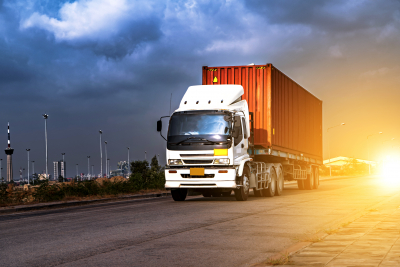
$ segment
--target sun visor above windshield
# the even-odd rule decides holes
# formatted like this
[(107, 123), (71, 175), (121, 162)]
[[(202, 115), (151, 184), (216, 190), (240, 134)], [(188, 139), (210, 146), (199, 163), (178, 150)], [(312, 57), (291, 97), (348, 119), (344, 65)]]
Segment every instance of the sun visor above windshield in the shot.
[(241, 100), (241, 97), (244, 93), (243, 87), (240, 85), (200, 85), (196, 86), (190, 86), (183, 97), (178, 110), (193, 110), (216, 109), (232, 109), (228, 106), (231, 104)]

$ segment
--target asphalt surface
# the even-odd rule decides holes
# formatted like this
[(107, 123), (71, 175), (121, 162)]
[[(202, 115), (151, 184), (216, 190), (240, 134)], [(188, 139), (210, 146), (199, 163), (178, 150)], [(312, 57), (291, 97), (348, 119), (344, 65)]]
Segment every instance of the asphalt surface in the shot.
[(317, 231), (334, 227), (339, 224), (350, 220), (377, 204), (387, 201), (400, 193), (399, 187), (384, 184), (379, 177), (359, 177), (355, 178), (322, 181), (318, 190), (298, 190), (296, 185), (287, 185), (282, 196), (270, 198), (258, 198), (252, 197), (246, 202), (235, 201), (234, 197), (218, 198), (189, 197), (185, 202), (174, 202), (170, 197), (164, 198), (116, 202), (52, 210), (27, 212), (0, 216), (0, 266), (246, 266), (263, 261), (282, 250), (306, 239)]

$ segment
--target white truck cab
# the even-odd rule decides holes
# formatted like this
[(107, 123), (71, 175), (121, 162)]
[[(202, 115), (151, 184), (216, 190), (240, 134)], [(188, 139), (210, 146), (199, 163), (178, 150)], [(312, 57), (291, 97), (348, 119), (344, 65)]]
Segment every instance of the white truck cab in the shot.
[[(167, 164), (165, 171), (165, 188), (170, 189), (174, 201), (181, 201), (185, 200), (188, 190), (202, 194), (206, 197), (215, 196), (230, 196), (234, 189), (236, 200), (247, 200), (250, 186), (259, 193), (264, 189), (264, 194), (273, 196), (275, 192), (275, 181), (271, 184), (271, 169), (264, 163), (255, 163), (249, 154), (250, 120), (247, 102), (240, 99), (244, 92), (242, 85), (200, 85), (189, 87), (182, 99), (179, 107), (170, 117), (168, 131), (166, 139), (167, 143), (167, 148), (166, 152)], [(157, 129), (161, 135), (162, 124), (161, 119), (157, 123)]]

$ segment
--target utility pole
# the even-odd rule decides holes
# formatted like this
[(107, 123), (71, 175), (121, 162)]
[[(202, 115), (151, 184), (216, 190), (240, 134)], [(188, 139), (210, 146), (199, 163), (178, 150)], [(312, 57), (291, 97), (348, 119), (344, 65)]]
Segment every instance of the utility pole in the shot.
[(46, 179), (50, 180), (48, 174), (48, 152), (47, 135), (47, 120), (49, 115), (48, 114), (44, 114), (42, 115), (45, 120), (45, 138), (46, 154)]
[(28, 158), (28, 170), (27, 168), (28, 172), (28, 184), (30, 184), (29, 173), (29, 164), (30, 166), (29, 161), (29, 153), (30, 149), (26, 149)]
[(101, 164), (100, 177), (103, 177), (103, 172), (102, 165), (103, 167), (102, 162), (102, 130), (99, 130), (100, 138), (100, 150)]
[(105, 143), (105, 149), (106, 163), (106, 178), (108, 178), (108, 174), (107, 167), (108, 163), (107, 162), (108, 158), (107, 157), (107, 141), (103, 142)]

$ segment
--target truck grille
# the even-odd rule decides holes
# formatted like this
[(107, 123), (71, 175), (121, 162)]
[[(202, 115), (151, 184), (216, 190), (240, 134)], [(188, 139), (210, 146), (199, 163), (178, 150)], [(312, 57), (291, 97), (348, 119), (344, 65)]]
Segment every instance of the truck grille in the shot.
[(212, 164), (213, 160), (184, 160), (182, 161), (186, 164)]
[(215, 175), (213, 174), (206, 174), (203, 176), (190, 176), (190, 174), (181, 174), (181, 177), (184, 178), (214, 178)]
[(182, 158), (187, 157), (214, 157), (214, 154), (180, 154), (180, 155)]

